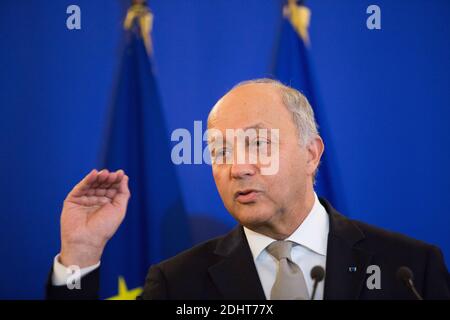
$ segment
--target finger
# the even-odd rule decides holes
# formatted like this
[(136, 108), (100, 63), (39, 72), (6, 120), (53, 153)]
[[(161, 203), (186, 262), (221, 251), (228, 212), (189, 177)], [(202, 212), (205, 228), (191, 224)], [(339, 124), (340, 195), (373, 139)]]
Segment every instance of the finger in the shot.
[(103, 169), (103, 170), (99, 172), (97, 180), (97, 183), (100, 185), (105, 182), (108, 178), (110, 174), (110, 173), (107, 169)]
[(116, 171), (117, 175), (117, 177), (115, 181), (114, 180), (114, 184), (116, 183), (120, 183), (120, 182), (123, 178), (125, 174), (125, 172), (124, 171), (120, 169), (121, 170)]
[(127, 175), (124, 175), (124, 176), (121, 182), (120, 181), (119, 189), (119, 193), (122, 193), (128, 195), (130, 194), (130, 191), (128, 186), (129, 178)]
[(95, 180), (91, 185), (90, 187), (93, 188), (98, 188), (99, 185), (101, 185), (108, 175), (109, 174), (108, 170), (104, 169), (98, 172), (97, 171), (97, 175)]
[(109, 186), (109, 189), (113, 188), (114, 189), (119, 190), (121, 182), (125, 175), (125, 174), (123, 170), (119, 170), (115, 173), (117, 174), (116, 180)]
[(91, 185), (96, 181), (97, 177), (97, 173), (98, 173), (96, 169), (94, 169), (84, 177), (72, 190), (69, 194), (69, 195), (76, 196), (80, 196), (84, 194), (85, 194), (86, 190), (90, 188)]
[[(124, 175), (124, 174), (123, 170), (118, 170), (117, 172), (111, 173), (109, 175), (107, 179), (104, 184), (98, 185), (98, 183), (95, 184), (97, 185), (91, 185), (89, 189), (85, 191), (85, 195), (90, 196), (105, 196), (112, 197), (108, 195), (110, 195), (114, 196), (117, 192), (119, 188), (120, 182)], [(107, 192), (111, 189), (116, 189), (112, 192), (109, 193)]]
[(115, 173), (109, 173), (109, 174), (106, 179), (99, 187), (102, 189), (106, 189), (110, 187), (116, 180), (117, 176), (117, 173), (113, 172)]
[(90, 196), (104, 196), (106, 193), (107, 189), (106, 189), (94, 188), (96, 189), (92, 189), (88, 190), (87, 194), (85, 195)]
[(117, 189), (110, 188), (108, 189), (93, 189), (89, 190), (88, 196), (105, 196), (111, 198), (113, 198), (118, 191)]
[(130, 192), (128, 186), (128, 180), (129, 180), (128, 176), (124, 175), (124, 176), (120, 183), (119, 187), (118, 192), (115, 196), (112, 201), (112, 204), (117, 207), (126, 207), (127, 204), (130, 197)]
[(116, 195), (119, 192), (115, 189), (108, 189), (106, 192), (105, 196), (111, 199), (113, 199)]
[(103, 196), (83, 196), (82, 195), (81, 200), (82, 205), (86, 206), (90, 206), (101, 205), (111, 202), (111, 199), (108, 198)]

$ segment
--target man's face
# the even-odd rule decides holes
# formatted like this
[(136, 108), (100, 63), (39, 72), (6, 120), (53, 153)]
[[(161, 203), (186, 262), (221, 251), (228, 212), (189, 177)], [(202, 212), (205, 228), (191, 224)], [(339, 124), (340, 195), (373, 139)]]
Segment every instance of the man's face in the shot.
[[(254, 230), (266, 225), (274, 224), (287, 219), (295, 213), (296, 205), (302, 202), (308, 187), (312, 188), (312, 175), (315, 169), (314, 164), (311, 164), (311, 156), (307, 148), (303, 147), (299, 144), (298, 131), (293, 121), (293, 115), (283, 104), (279, 89), (269, 84), (247, 84), (233, 90), (219, 101), (212, 112), (208, 128), (220, 131), (223, 138), (222, 149), (212, 149), (212, 167), (214, 179), (225, 206), (232, 216), (242, 224)], [(260, 129), (267, 129), (268, 134), (262, 136), (258, 134), (253, 138), (247, 139), (246, 146), (267, 146), (268, 150), (278, 150), (278, 171), (274, 174), (261, 174), (267, 163), (245, 161), (243, 164), (237, 161), (237, 153), (243, 151), (235, 139), (227, 139), (226, 129), (245, 129), (253, 127), (257, 134)], [(222, 163), (215, 163), (215, 159), (223, 156), (232, 159)], [(212, 135), (212, 146), (217, 142)], [(244, 148), (244, 152), (251, 153), (249, 148)], [(276, 130), (278, 134), (272, 135)]]

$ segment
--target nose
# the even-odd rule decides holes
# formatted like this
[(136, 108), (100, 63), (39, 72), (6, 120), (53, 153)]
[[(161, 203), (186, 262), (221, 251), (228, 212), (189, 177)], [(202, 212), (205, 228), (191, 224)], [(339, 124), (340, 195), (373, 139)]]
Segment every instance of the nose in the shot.
[(250, 164), (232, 164), (231, 169), (231, 177), (235, 179), (243, 179), (248, 178), (256, 174), (256, 168), (254, 165)]

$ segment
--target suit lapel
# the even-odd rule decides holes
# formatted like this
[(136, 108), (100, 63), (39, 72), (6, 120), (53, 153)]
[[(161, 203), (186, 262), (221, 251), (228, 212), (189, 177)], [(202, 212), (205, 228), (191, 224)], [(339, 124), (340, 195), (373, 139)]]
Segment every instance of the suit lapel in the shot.
[[(324, 299), (358, 299), (365, 284), (367, 266), (371, 263), (372, 254), (360, 247), (365, 237), (362, 231), (348, 219), (339, 213), (324, 198), (319, 199), (329, 215), (330, 225), (328, 240)], [(238, 226), (218, 243), (215, 252), (219, 257), (218, 262), (208, 269), (213, 282), (225, 300), (226, 299), (234, 300), (247, 299), (264, 300), (265, 296), (253, 259), (252, 255), (242, 228)]]
[(366, 276), (366, 269), (370, 262), (372, 257), (371, 253), (361, 248), (360, 244), (363, 242), (365, 237), (362, 231), (348, 219), (340, 214), (324, 199), (320, 199), (330, 217), (330, 229), (328, 237), (328, 242), (325, 283), (324, 299), (358, 299), (365, 284)]
[(209, 272), (213, 282), (219, 291), (225, 299), (248, 299), (263, 300), (265, 297), (253, 259), (251, 252), (241, 226), (238, 226), (217, 245), (215, 252), (220, 257), (218, 262), (209, 268)]

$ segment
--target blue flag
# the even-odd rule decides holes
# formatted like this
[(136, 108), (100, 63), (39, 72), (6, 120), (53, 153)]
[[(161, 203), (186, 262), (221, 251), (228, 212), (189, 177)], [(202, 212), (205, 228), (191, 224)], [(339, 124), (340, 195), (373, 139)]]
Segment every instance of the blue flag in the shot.
[(332, 146), (324, 121), (314, 88), (314, 83), (309, 61), (309, 42), (308, 29), (310, 13), (308, 8), (294, 1), (289, 1), (284, 7), (284, 15), (281, 26), (276, 49), (274, 62), (272, 68), (272, 73), (274, 77), (285, 84), (297, 89), (305, 95), (313, 108), (320, 133), (325, 142), (326, 147), (321, 162), (316, 180), (315, 190), (319, 196), (323, 196), (335, 204), (343, 201), (338, 201), (336, 194), (336, 190), (338, 181), (336, 168), (331, 169), (330, 159), (332, 156)]
[(129, 177), (131, 195), (126, 216), (118, 231), (107, 245), (102, 257), (101, 274), (101, 298), (134, 299), (140, 292), (149, 266), (177, 253), (191, 245), (186, 216), (174, 166), (171, 160), (170, 135), (167, 130), (150, 58), (140, 32), (136, 29), (127, 31), (126, 41), (109, 116), (109, 126), (107, 130), (106, 143), (103, 155), (103, 166), (110, 170), (123, 169)]

